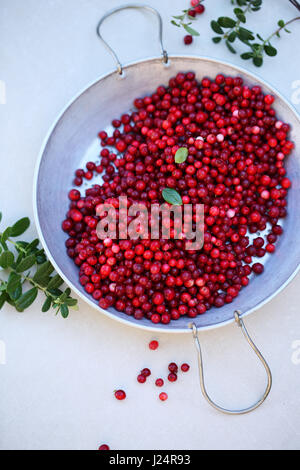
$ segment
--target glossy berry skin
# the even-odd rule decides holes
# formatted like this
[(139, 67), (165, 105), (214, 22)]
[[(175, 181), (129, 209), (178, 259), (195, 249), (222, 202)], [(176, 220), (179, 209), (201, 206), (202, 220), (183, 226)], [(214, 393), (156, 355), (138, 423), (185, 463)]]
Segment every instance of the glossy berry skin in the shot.
[(158, 341), (154, 340), (150, 342), (149, 345), (149, 349), (154, 350), (156, 350), (157, 349), (159, 345)]
[(139, 376), (138, 374), (137, 381), (140, 383), (144, 383), (146, 382), (146, 378), (147, 378), (145, 375), (141, 374)]
[(184, 37), (184, 43), (185, 45), (189, 45), (192, 44), (193, 40), (193, 36), (191, 35), (187, 35), (185, 36)]
[(156, 378), (155, 385), (158, 387), (162, 387), (164, 384), (164, 380), (160, 378), (158, 378), (157, 380)]
[(124, 400), (126, 397), (126, 393), (122, 390), (116, 390), (114, 393), (116, 399), (119, 400)]
[(142, 371), (141, 369), (141, 375), (143, 375), (144, 377), (148, 377), (152, 374), (151, 373), (150, 369), (146, 368), (145, 367)]
[(177, 379), (177, 374), (173, 373), (170, 373), (168, 376), (168, 380), (171, 382), (175, 382)]
[(169, 398), (168, 397), (167, 393), (163, 392), (159, 394), (159, 398), (161, 401), (165, 401)]
[(187, 363), (183, 363), (181, 366), (182, 373), (183, 372), (188, 372), (190, 368), (190, 367)]
[(110, 447), (108, 445), (104, 444), (103, 444), (97, 449), (101, 451), (102, 450), (110, 450)]
[(176, 374), (178, 371), (178, 367), (176, 363), (173, 362), (169, 364), (168, 367), (169, 371), (172, 373)]

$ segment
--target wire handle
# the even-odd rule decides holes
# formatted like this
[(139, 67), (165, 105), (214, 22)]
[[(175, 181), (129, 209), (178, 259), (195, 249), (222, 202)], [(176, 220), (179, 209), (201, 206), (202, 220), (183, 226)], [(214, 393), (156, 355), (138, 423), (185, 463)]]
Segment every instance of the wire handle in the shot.
[(193, 336), (195, 341), (195, 345), (198, 353), (198, 361), (200, 384), (201, 390), (203, 395), (210, 405), (217, 410), (223, 413), (231, 415), (239, 415), (248, 413), (258, 408), (266, 399), (270, 392), (272, 385), (272, 375), (269, 367), (266, 361), (250, 337), (249, 334), (241, 317), (241, 313), (238, 311), (234, 311), (236, 324), (241, 328), (244, 335), (247, 341), (250, 345), (262, 363), (266, 371), (268, 379), (268, 383), (265, 391), (262, 397), (253, 405), (247, 408), (240, 410), (230, 410), (222, 407), (216, 404), (210, 397), (207, 392), (205, 385), (203, 367), (203, 362), (201, 348), (198, 336), (198, 331), (196, 326), (193, 322), (189, 326), (192, 330)]
[(168, 63), (168, 54), (164, 48), (163, 41), (163, 24), (162, 19), (159, 13), (156, 9), (152, 7), (147, 5), (135, 4), (127, 4), (122, 6), (115, 8), (107, 12), (101, 19), (98, 24), (97, 29), (97, 34), (115, 60), (117, 65), (117, 71), (121, 76), (123, 72), (123, 67), (115, 51), (111, 47), (103, 38), (100, 31), (102, 25), (105, 20), (113, 14), (126, 9), (142, 9), (147, 10), (153, 13), (157, 16), (159, 24), (159, 40), (161, 48), (163, 61), (164, 63)]

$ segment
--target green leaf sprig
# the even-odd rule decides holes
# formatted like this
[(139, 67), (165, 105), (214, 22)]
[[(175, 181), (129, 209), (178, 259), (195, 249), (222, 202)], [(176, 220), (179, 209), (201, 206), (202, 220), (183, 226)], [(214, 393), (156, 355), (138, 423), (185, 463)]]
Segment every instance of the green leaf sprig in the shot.
[[(17, 241), (12, 239), (21, 236), (28, 228), (31, 221), (27, 218), (22, 218), (13, 225), (0, 232), (0, 272), (3, 271), (6, 275), (5, 279), (0, 277), (0, 310), (6, 302), (17, 309), (17, 311), (22, 312), (30, 306), (36, 300), (39, 290), (45, 295), (45, 300), (42, 307), (42, 312), (47, 312), (51, 307), (56, 310), (56, 314), (60, 313), (65, 319), (69, 314), (69, 308), (77, 309), (77, 300), (70, 296), (71, 292), (69, 288), (62, 290), (60, 288), (64, 282), (62, 278), (57, 274), (52, 275), (54, 268), (47, 259), (43, 249), (39, 249), (39, 240), (35, 239), (31, 243), (23, 241)], [(0, 223), (2, 219), (2, 215), (0, 212)], [(23, 291), (27, 286), (27, 290)]]
[[(172, 16), (171, 24), (179, 28), (182, 27), (189, 35), (194, 36), (198, 36), (200, 35), (198, 31), (191, 27), (192, 22), (196, 20), (196, 17), (189, 15), (189, 11), (193, 8), (191, 6), (191, 8), (183, 10), (182, 11), (180, 15)], [(199, 5), (201, 4), (203, 0), (199, 0)]]
[[(239, 56), (244, 60), (252, 59), (254, 65), (258, 67), (263, 66), (264, 55), (272, 57), (277, 56), (277, 49), (271, 44), (271, 40), (275, 37), (280, 37), (281, 30), (290, 33), (286, 26), (300, 19), (300, 17), (294, 18), (286, 22), (283, 20), (279, 20), (275, 31), (273, 32), (265, 39), (258, 33), (251, 31), (243, 26), (246, 22), (248, 13), (259, 11), (262, 6), (262, 0), (231, 0), (231, 3), (236, 6), (233, 11), (233, 17), (226, 17), (222, 16), (211, 22), (211, 28), (217, 35), (212, 38), (213, 42), (217, 44), (223, 41), (231, 53), (236, 54), (237, 50), (233, 46), (237, 39), (249, 48)], [(290, 0), (293, 5), (300, 11), (300, 4), (295, 0)]]

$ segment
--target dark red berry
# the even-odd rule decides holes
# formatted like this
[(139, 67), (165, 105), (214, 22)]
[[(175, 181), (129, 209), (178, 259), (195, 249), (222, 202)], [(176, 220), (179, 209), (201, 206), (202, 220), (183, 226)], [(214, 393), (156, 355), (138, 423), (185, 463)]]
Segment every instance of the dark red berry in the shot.
[(188, 35), (184, 36), (184, 44), (186, 45), (190, 45), (193, 41), (193, 36), (191, 35)]
[(175, 373), (175, 375), (178, 371), (178, 367), (176, 363), (173, 362), (169, 364), (168, 367), (168, 368), (171, 373)]
[(149, 347), (151, 350), (155, 350), (157, 349), (159, 345), (158, 341), (154, 340), (149, 343)]
[(158, 378), (157, 380), (156, 378), (155, 384), (156, 386), (161, 387), (164, 385), (164, 380), (160, 378)]
[(177, 379), (177, 375), (178, 374), (174, 373), (171, 372), (168, 376), (168, 380), (171, 382), (175, 382)]
[(147, 376), (146, 376), (142, 374), (140, 374), (139, 376), (138, 374), (137, 381), (140, 383), (145, 383), (146, 381)]
[(126, 393), (122, 390), (118, 390), (114, 392), (115, 396), (116, 399), (119, 400), (124, 400), (126, 397)]
[(102, 450), (110, 450), (110, 447), (108, 445), (104, 444), (103, 444), (97, 449), (101, 451)]
[(142, 371), (141, 369), (141, 375), (145, 376), (146, 377), (150, 376), (151, 374), (151, 373), (150, 369), (146, 368), (145, 367)]
[(185, 363), (181, 365), (181, 369), (184, 373), (185, 372), (189, 371), (190, 367), (187, 363)]

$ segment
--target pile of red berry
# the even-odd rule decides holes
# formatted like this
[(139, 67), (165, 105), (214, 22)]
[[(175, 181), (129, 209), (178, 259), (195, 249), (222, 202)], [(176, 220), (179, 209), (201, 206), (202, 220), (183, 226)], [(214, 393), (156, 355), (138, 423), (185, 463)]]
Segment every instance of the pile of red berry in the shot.
[[(66, 245), (68, 254), (79, 268), (80, 283), (103, 309), (114, 308), (137, 319), (148, 318), (154, 323), (168, 323), (185, 315), (192, 318), (204, 313), (212, 307), (221, 307), (235, 299), (243, 287), (248, 285), (251, 273), (261, 274), (264, 268), (260, 260), (267, 254), (274, 253), (276, 240), (284, 232), (279, 222), (287, 215), (287, 193), (291, 184), (284, 167), (284, 160), (295, 146), (288, 138), (289, 126), (278, 119), (272, 105), (275, 97), (263, 94), (261, 87), (244, 85), (242, 78), (219, 75), (213, 80), (204, 77), (199, 83), (192, 71), (172, 77), (167, 86), (159, 86), (153, 94), (134, 100), (135, 111), (111, 122), (115, 130), (110, 136), (104, 131), (99, 133), (102, 146), (100, 161), (87, 163), (86, 168), (77, 170), (74, 184), (79, 187), (84, 180), (96, 179), (95, 184), (82, 195), (77, 188), (69, 191), (70, 207), (62, 227), (69, 235)], [(148, 208), (154, 203), (163, 203), (162, 191), (166, 188), (174, 189), (180, 194), (183, 204), (204, 204), (205, 221), (204, 246), (200, 251), (185, 250), (185, 240), (166, 239), (154, 240), (149, 239), (127, 240), (110, 239), (99, 240), (95, 231), (99, 218), (96, 214), (97, 206), (104, 202), (114, 205), (118, 212), (118, 196), (127, 196), (129, 204), (142, 203)], [(175, 153), (184, 146), (189, 152), (185, 163), (175, 163)]]

